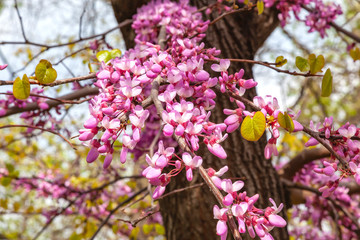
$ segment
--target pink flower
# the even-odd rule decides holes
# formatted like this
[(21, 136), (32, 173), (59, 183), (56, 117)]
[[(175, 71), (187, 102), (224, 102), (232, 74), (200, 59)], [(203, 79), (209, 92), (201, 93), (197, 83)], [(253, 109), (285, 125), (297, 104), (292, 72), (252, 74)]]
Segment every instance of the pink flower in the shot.
[(211, 69), (216, 72), (226, 72), (230, 65), (230, 60), (226, 59), (220, 59), (220, 60), (219, 64), (213, 64), (211, 65)]
[(182, 154), (182, 159), (186, 167), (186, 176), (188, 181), (192, 181), (193, 175), (193, 174), (192, 170), (201, 166), (203, 160), (202, 159), (200, 156), (195, 156), (193, 159), (189, 153), (186, 152)]
[(236, 197), (237, 191), (238, 191), (243, 188), (244, 184), (245, 183), (241, 181), (237, 181), (233, 183), (232, 183), (230, 179), (224, 179), (221, 183), (221, 189), (228, 193), (224, 198), (223, 201), (224, 205), (228, 206), (232, 204), (234, 200), (234, 197)]
[(217, 224), (216, 231), (217, 235), (221, 236), (221, 240), (226, 240), (227, 234), (228, 231), (226, 221), (227, 223), (227, 217), (226, 212), (227, 214), (228, 209), (225, 208), (219, 209), (220, 208), (216, 205), (215, 204), (213, 210), (214, 218), (219, 220)]
[(5, 65), (0, 65), (0, 70), (4, 70), (8, 65), (9, 64), (3, 64)]
[(283, 204), (281, 203), (277, 208), (275, 201), (271, 198), (269, 198), (269, 200), (273, 205), (272, 207), (268, 207), (265, 212), (265, 215), (268, 219), (270, 223), (274, 226), (278, 227), (282, 227), (286, 226), (286, 222), (281, 216), (277, 215), (282, 209), (283, 208)]
[(205, 140), (204, 138), (204, 142), (207, 146), (209, 151), (216, 156), (222, 159), (226, 159), (227, 157), (227, 155), (225, 151), (221, 145), (219, 143), (223, 141), (227, 138), (228, 135), (226, 133), (223, 137), (221, 131), (219, 128), (216, 128), (213, 135), (211, 135), (210, 140), (206, 138)]

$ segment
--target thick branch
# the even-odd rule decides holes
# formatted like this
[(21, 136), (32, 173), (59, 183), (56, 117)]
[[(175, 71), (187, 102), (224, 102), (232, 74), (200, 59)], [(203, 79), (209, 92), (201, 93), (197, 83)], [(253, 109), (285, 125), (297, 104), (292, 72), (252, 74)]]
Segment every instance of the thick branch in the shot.
[[(64, 100), (73, 100), (78, 99), (91, 95), (95, 95), (99, 92), (98, 88), (89, 86), (81, 89), (77, 91), (67, 94), (63, 96), (59, 97), (59, 99)], [(40, 109), (37, 103), (35, 102), (27, 105), (26, 107), (22, 108), (14, 107), (7, 110), (5, 115), (4, 115), (0, 117), (5, 117), (19, 113), (30, 111), (34, 111), (35, 110)], [(62, 103), (56, 100), (49, 100), (45, 102), (48, 104), (49, 108), (48, 110), (52, 108), (62, 104)]]
[(310, 149), (306, 149), (292, 159), (282, 168), (278, 171), (279, 175), (283, 178), (287, 179), (288, 180), (292, 180), (292, 179), (298, 171), (302, 169), (304, 165), (313, 161), (316, 160), (327, 157), (330, 157), (330, 154), (328, 150), (323, 147), (322, 148)]
[[(219, 190), (215, 185), (208, 174), (206, 170), (201, 166), (199, 168), (200, 174), (204, 180), (207, 185), (209, 186), (210, 190), (214, 195), (221, 206), (222, 208), (226, 207), (223, 203), (223, 196)], [(158, 98), (159, 88), (160, 84), (162, 80), (161, 77), (157, 77), (154, 81), (152, 85), (151, 93), (151, 97), (155, 106), (156, 106), (157, 112), (160, 118), (162, 118), (162, 113), (164, 110), (161, 103)], [(238, 230), (237, 229), (235, 221), (230, 210), (228, 212), (228, 222), (230, 226), (230, 228), (234, 238), (235, 239), (237, 240), (242, 239)], [(175, 135), (174, 136), (175, 140), (177, 141), (181, 149), (189, 153), (193, 158), (195, 155), (189, 148), (186, 143), (184, 139)]]

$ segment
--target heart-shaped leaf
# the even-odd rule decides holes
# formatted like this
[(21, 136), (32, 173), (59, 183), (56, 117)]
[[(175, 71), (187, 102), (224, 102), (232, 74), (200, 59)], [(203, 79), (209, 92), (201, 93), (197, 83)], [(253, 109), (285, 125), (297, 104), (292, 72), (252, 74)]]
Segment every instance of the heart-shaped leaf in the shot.
[(252, 118), (249, 116), (245, 117), (245, 118), (242, 123), (241, 128), (241, 134), (246, 140), (251, 141), (256, 141), (260, 139), (264, 132), (266, 127), (266, 120), (264, 115), (261, 111), (257, 111)]
[(310, 66), (308, 60), (299, 56), (297, 56), (296, 59), (296, 65), (298, 69), (302, 72), (308, 72), (310, 70)]
[(284, 128), (285, 129), (290, 132), (294, 131), (294, 124), (292, 119), (288, 114), (286, 111), (284, 115), (282, 112), (279, 112), (277, 119), (280, 126)]
[(100, 62), (103, 62), (107, 63), (110, 59), (111, 61), (111, 54), (110, 52), (106, 50), (101, 50), (103, 51), (99, 51), (96, 55), (97, 60)]
[(360, 49), (357, 47), (350, 50), (350, 55), (353, 59), (355, 63), (356, 60), (360, 60)]
[(112, 60), (113, 59), (117, 57), (121, 57), (122, 53), (121, 50), (117, 49), (112, 49), (110, 52)]
[(51, 63), (49, 61), (42, 59), (36, 67), (35, 72), (36, 79), (42, 84), (47, 84), (51, 83), (55, 81), (57, 77), (57, 73), (55, 69), (53, 68)]
[(18, 99), (23, 100), (27, 99), (30, 95), (30, 85), (29, 80), (26, 74), (24, 74), (22, 79), (19, 77), (16, 78), (13, 85), (13, 93), (14, 97)]
[(332, 86), (333, 78), (330, 69), (327, 69), (323, 77), (322, 81), (321, 92), (321, 96), (324, 97), (329, 97), (332, 92)]
[(264, 4), (263, 0), (258, 0), (257, 3), (258, 15), (262, 14), (264, 10)]
[(324, 68), (325, 62), (323, 55), (316, 56), (315, 54), (310, 54), (308, 58), (310, 66), (310, 72), (313, 74), (315, 74), (319, 72), (323, 72), (322, 71), (323, 66)]
[(282, 56), (278, 56), (276, 59), (275, 63), (277, 64), (274, 66), (279, 67), (280, 67), (286, 64), (287, 63), (287, 59), (286, 59)]

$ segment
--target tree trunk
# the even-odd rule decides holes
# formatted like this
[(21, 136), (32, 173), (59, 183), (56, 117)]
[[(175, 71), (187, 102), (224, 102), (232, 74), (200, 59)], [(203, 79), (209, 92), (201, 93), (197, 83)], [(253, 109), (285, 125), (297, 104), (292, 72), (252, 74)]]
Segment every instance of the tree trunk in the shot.
[[(265, 134), (258, 142), (248, 142), (241, 137), (240, 131), (234, 131), (222, 144), (228, 155), (227, 159), (223, 160), (216, 158), (205, 149), (201, 149), (205, 168), (211, 167), (217, 170), (225, 165), (229, 165), (229, 171), (225, 176), (231, 178), (241, 178), (245, 183), (245, 188), (249, 196), (259, 193), (260, 197), (256, 206), (262, 209), (270, 205), (269, 198), (273, 198), (278, 203), (285, 202), (284, 189), (277, 174), (270, 161), (264, 158), (264, 149), (266, 142)], [(262, 45), (267, 38), (278, 25), (277, 12), (273, 9), (266, 9), (264, 13), (259, 15), (254, 11), (247, 11), (229, 15), (209, 27), (205, 41), (207, 47), (215, 47), (221, 50), (223, 58), (236, 58), (253, 59), (256, 52)], [(215, 233), (216, 225), (212, 212), (213, 206), (216, 202), (208, 187), (204, 186), (169, 196), (160, 202), (161, 210), (168, 240), (220, 239)], [(224, 94), (218, 94), (216, 107), (212, 114), (212, 121), (216, 123), (222, 123), (226, 117), (223, 113), (224, 108), (235, 108), (234, 104), (230, 102)], [(195, 175), (192, 183), (186, 182), (185, 175), (175, 177), (167, 187), (168, 191), (202, 182), (201, 176)], [(231, 63), (230, 71), (234, 72), (244, 68), (246, 78), (252, 78), (252, 65)], [(275, 228), (271, 232), (275, 239), (280, 240), (288, 239), (287, 228)], [(190, 2), (200, 8), (215, 2), (210, 0), (191, 0)], [(256, 93), (255, 89), (246, 92), (245, 97), (252, 100)], [(134, 0), (116, 0), (126, 7), (126, 2), (134, 2)], [(115, 15), (119, 12), (113, 3)], [(242, 239), (250, 239), (248, 235), (244, 234)], [(210, 18), (215, 19), (217, 13), (214, 13)], [(281, 215), (286, 219), (284, 210)], [(117, 16), (118, 21), (125, 20)], [(128, 36), (127, 32), (123, 32), (123, 36)]]

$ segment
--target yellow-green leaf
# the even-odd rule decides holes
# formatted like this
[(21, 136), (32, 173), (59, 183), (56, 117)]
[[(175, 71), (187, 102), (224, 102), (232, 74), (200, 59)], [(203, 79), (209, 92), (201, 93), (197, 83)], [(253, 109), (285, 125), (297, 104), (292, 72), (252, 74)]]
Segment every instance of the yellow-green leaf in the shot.
[(94, 70), (90, 62), (88, 64), (89, 72), (92, 73), (94, 72)]
[(315, 74), (319, 72), (322, 72), (322, 68), (324, 67), (325, 61), (323, 55), (319, 55), (317, 58), (315, 54), (310, 54), (308, 58), (310, 67), (310, 72), (313, 74)]
[(155, 229), (157, 234), (161, 235), (165, 235), (165, 229), (162, 225), (157, 223), (156, 225), (155, 223)]
[(82, 239), (80, 235), (79, 235), (75, 232), (73, 232), (69, 238), (69, 240), (81, 240)]
[(354, 62), (358, 60), (360, 60), (360, 50), (357, 46), (355, 49), (351, 49), (350, 52), (350, 56), (353, 58)]
[(2, 178), (1, 179), (1, 185), (5, 187), (10, 185), (10, 184), (12, 180), (13, 179), (8, 177), (4, 177)]
[(256, 141), (260, 139), (264, 132), (266, 127), (266, 120), (264, 115), (261, 111), (257, 111), (252, 118), (249, 116), (245, 117), (245, 118), (242, 123), (241, 128), (241, 134), (246, 140), (251, 141)]
[(6, 168), (11, 175), (12, 171), (13, 173), (15, 169), (14, 165), (13, 165), (9, 163), (4, 164), (6, 165)]
[(333, 78), (331, 72), (332, 71), (328, 68), (325, 73), (322, 80), (321, 92), (321, 96), (324, 97), (329, 97), (332, 92), (332, 82)]
[(19, 77), (16, 78), (13, 85), (13, 93), (14, 97), (18, 99), (23, 100), (27, 99), (30, 95), (30, 85), (29, 80), (26, 74), (24, 74), (22, 79)]
[(256, 4), (256, 5), (258, 9), (258, 15), (262, 14), (264, 11), (264, 1), (262, 0), (258, 0)]
[(42, 84), (47, 84), (51, 83), (55, 81), (57, 77), (57, 73), (56, 71), (52, 66), (52, 64), (48, 61), (44, 59), (42, 59), (36, 67), (35, 70), (35, 75), (37, 80)]
[(279, 67), (280, 67), (286, 64), (287, 63), (287, 59), (286, 59), (282, 56), (278, 56), (276, 59), (275, 63), (277, 64), (274, 66)]
[(144, 234), (147, 235), (151, 232), (154, 226), (151, 224), (144, 224), (142, 227)]
[(264, 10), (264, 4), (263, 0), (258, 0), (257, 3), (258, 15), (262, 14)]
[(310, 70), (310, 66), (308, 60), (299, 56), (297, 56), (296, 59), (296, 67), (302, 72), (308, 72)]
[(117, 49), (113, 49), (110, 51), (111, 57), (111, 59), (113, 59), (117, 57), (121, 57), (122, 53), (121, 50)]
[(294, 125), (293, 121), (290, 116), (289, 116), (287, 112), (286, 111), (284, 115), (282, 112), (279, 112), (277, 119), (279, 124), (281, 124), (279, 125), (288, 131), (291, 132), (294, 130)]
[(99, 51), (96, 55), (97, 60), (100, 62), (105, 62), (105, 63), (109, 61), (110, 59), (111, 61), (111, 54), (110, 52), (106, 50), (101, 50), (103, 51)]

